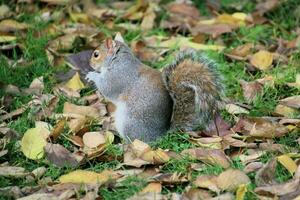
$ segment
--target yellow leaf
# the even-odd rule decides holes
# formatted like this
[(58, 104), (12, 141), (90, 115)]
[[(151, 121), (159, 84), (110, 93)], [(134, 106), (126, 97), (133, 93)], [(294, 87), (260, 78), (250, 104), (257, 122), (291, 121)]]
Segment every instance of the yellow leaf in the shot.
[(254, 54), (250, 60), (250, 63), (257, 68), (264, 71), (269, 69), (271, 67), (273, 60), (273, 54), (269, 52), (264, 50), (260, 50), (260, 51)]
[(33, 128), (29, 129), (25, 132), (23, 137), (21, 141), (21, 150), (27, 158), (35, 160), (38, 159), (42, 158), (44, 155), (44, 148), (46, 145), (47, 144), (46, 139), (45, 139), (43, 134), (41, 134), (42, 128), (36, 127), (37, 128)]
[(156, 193), (160, 193), (162, 189), (162, 187), (161, 183), (157, 182), (152, 182), (154, 183), (150, 183), (139, 193), (146, 193), (151, 192)]
[(297, 164), (287, 155), (285, 154), (277, 157), (278, 162), (279, 162), (292, 174), (296, 171), (297, 167)]
[(80, 77), (77, 71), (76, 73), (66, 84), (67, 87), (75, 91), (77, 91), (84, 88), (85, 86), (80, 79)]
[(104, 137), (105, 135), (105, 144), (108, 145), (112, 144), (114, 140), (114, 134), (111, 132), (110, 131), (106, 131)]
[(247, 18), (247, 14), (240, 12), (235, 12), (237, 13), (233, 13), (232, 16), (233, 17), (242, 21), (245, 21)]
[(218, 50), (216, 51), (222, 50), (226, 47), (222, 46), (216, 45), (208, 45), (196, 43), (190, 41), (190, 38), (180, 36), (178, 37), (173, 37), (168, 40), (164, 41), (160, 43), (160, 47), (164, 47), (168, 48), (176, 46), (184, 47), (188, 47), (193, 48), (197, 50)]
[(245, 184), (241, 184), (241, 186), (240, 184), (236, 192), (236, 200), (243, 200), (247, 191), (247, 188)]
[(0, 43), (9, 42), (15, 41), (16, 40), (16, 36), (0, 35)]
[(228, 14), (221, 14), (223, 15), (219, 15), (216, 20), (217, 23), (226, 24), (228, 24), (234, 26), (238, 25), (238, 26), (246, 24), (244, 22), (244, 20), (241, 20), (238, 18)]
[(76, 170), (60, 177), (59, 180), (62, 183), (95, 183), (102, 184), (109, 180), (112, 175), (112, 171), (106, 170), (102, 171), (101, 173), (97, 173), (92, 171), (78, 170)]

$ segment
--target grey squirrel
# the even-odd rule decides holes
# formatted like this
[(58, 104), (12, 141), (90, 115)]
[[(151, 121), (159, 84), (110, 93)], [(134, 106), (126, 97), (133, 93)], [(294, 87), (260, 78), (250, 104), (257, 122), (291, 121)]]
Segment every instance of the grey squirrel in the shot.
[[(94, 84), (101, 94), (116, 105), (115, 121), (117, 130), (122, 138), (128, 142), (137, 139), (147, 142), (151, 142), (161, 137), (170, 129), (178, 129), (184, 131), (191, 131), (198, 127), (205, 129), (214, 119), (215, 115), (218, 111), (221, 100), (223, 88), (220, 81), (220, 77), (215, 70), (216, 64), (201, 53), (191, 50), (184, 51), (179, 54), (173, 63), (165, 67), (162, 72), (145, 65), (134, 55), (129, 47), (122, 41), (115, 39), (108, 38), (92, 53), (89, 52), (90, 58), (88, 67), (94, 69), (87, 72), (86, 79)], [(74, 57), (68, 60), (72, 62)], [(83, 63), (87, 63), (86, 59)]]

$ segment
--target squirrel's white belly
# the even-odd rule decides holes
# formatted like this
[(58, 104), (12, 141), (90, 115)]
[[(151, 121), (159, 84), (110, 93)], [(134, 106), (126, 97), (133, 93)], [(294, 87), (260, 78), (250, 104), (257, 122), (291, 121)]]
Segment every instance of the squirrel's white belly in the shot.
[(118, 101), (113, 103), (116, 105), (115, 120), (115, 122), (116, 128), (118, 132), (122, 138), (125, 138), (124, 131), (125, 122), (126, 118), (126, 106), (125, 102)]

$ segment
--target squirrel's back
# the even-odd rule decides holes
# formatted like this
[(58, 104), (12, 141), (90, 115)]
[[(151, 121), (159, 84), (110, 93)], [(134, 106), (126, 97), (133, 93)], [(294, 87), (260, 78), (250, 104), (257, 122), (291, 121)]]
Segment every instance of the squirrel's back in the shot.
[(199, 53), (193, 50), (188, 50), (180, 53), (173, 63), (164, 68), (163, 73), (163, 79), (167, 88), (168, 89), (173, 100), (173, 112), (171, 122), (171, 128), (177, 128), (185, 131), (189, 131), (199, 127), (203, 128), (208, 127), (209, 122), (213, 120), (219, 108), (223, 89), (221, 84), (220, 77), (216, 70), (216, 64), (205, 56), (203, 53)]

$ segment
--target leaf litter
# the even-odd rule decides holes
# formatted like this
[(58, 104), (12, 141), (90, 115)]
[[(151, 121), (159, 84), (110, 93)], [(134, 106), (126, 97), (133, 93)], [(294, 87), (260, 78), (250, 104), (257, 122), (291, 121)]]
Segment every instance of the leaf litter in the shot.
[[(286, 65), (299, 66), (295, 60), (300, 36), (298, 29), (286, 30), (275, 23), (269, 15), (283, 3), (277, 0), (254, 1), (250, 3), (254, 9), (245, 9), (245, 3), (224, 5), (219, 1), (206, 1), (207, 14), (197, 7), (196, 3), (185, 1), (168, 2), (139, 0), (130, 2), (109, 2), (105, 4), (98, 4), (92, 1), (44, 0), (39, 3), (31, 1), (18, 1), (14, 8), (3, 3), (0, 7), (0, 47), (1, 57), (13, 66), (9, 70), (19, 70), (35, 61), (30, 60), (27, 49), (31, 48), (26, 41), (26, 34), (33, 34), (37, 39), (48, 38), (43, 50), (45, 58), (56, 74), (50, 77), (47, 73), (33, 77), (27, 85), (1, 80), (0, 86), (4, 93), (0, 101), (0, 177), (13, 183), (23, 179), (34, 184), (29, 186), (9, 184), (1, 185), (0, 192), (10, 197), (22, 199), (105, 199), (103, 189), (118, 191), (129, 177), (141, 177), (145, 182), (139, 190), (125, 197), (131, 199), (271, 199), (298, 199), (300, 195), (299, 182), (299, 112), (300, 105), (299, 90), (299, 70), (291, 77)], [(118, 37), (126, 36), (126, 41), (138, 58), (153, 66), (174, 55), (174, 50), (192, 48), (203, 51), (214, 51), (224, 56), (227, 67), (238, 68), (241, 64), (246, 75), (234, 83), (240, 90), (228, 98), (224, 107), (227, 119), (217, 123), (217, 129), (210, 132), (193, 131), (188, 133), (185, 141), (188, 145), (178, 149), (151, 145), (135, 139), (131, 144), (123, 144), (116, 133), (114, 125), (114, 116), (115, 106), (97, 92), (90, 90), (82, 75), (91, 70), (87, 58), (91, 53), (107, 35), (113, 36), (118, 31)], [(261, 27), (274, 28), (285, 33), (291, 33), (293, 37), (285, 38), (275, 35), (267, 39), (263, 37), (252, 40), (250, 35), (243, 34), (243, 30), (250, 30)], [(276, 89), (288, 91), (278, 96), (273, 107), (262, 114), (256, 112), (257, 106), (256, 102), (267, 97), (269, 92)], [(21, 153), (21, 158), (34, 164), (34, 168), (15, 162), (10, 162), (9, 157), (16, 155), (14, 151)], [(21, 119), (36, 122), (21, 129), (11, 125)], [(38, 11), (33, 23), (22, 18), (22, 14)], [(13, 105), (14, 99), (13, 95), (31, 99), (25, 103)], [(278, 167), (289, 178), (279, 181), (277, 175)], [(81, 62), (88, 67), (78, 72), (73, 63)], [(47, 172), (51, 168), (63, 170), (54, 176)], [(188, 159), (183, 167), (173, 170), (169, 169)], [(95, 170), (92, 166), (96, 163), (108, 166)], [(42, 30), (37, 30), (33, 27), (39, 23), (44, 23)], [(64, 69), (66, 65), (71, 67), (67, 73), (57, 69)], [(112, 161), (119, 163), (115, 166), (109, 166)], [(282, 83), (277, 80), (287, 77)], [(277, 69), (280, 73), (270, 73)], [(293, 141), (284, 141), (290, 137)], [(78, 52), (76, 57), (70, 55)]]

